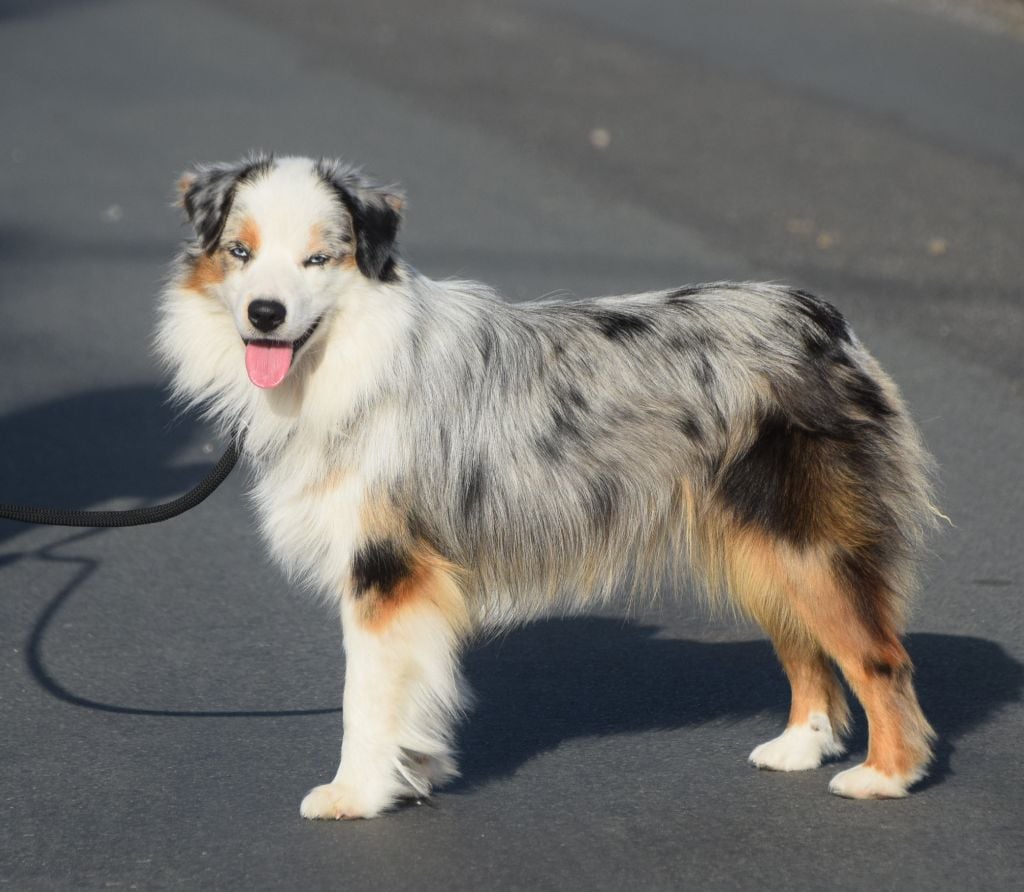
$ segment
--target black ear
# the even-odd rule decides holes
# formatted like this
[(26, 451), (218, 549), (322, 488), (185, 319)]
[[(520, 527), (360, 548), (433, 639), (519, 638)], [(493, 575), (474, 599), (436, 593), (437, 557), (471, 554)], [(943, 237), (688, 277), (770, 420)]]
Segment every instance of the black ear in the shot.
[(224, 229), (238, 186), (268, 171), (274, 162), (272, 156), (254, 155), (239, 162), (198, 165), (181, 176), (177, 185), (181, 202), (205, 252), (209, 254), (217, 247)]
[(365, 179), (358, 170), (345, 166), (338, 162), (322, 160), (317, 165), (317, 174), (330, 186), (349, 214), (354, 232), (356, 264), (365, 277), (386, 282), (395, 281), (396, 240), (405, 198), (393, 188), (382, 188)]

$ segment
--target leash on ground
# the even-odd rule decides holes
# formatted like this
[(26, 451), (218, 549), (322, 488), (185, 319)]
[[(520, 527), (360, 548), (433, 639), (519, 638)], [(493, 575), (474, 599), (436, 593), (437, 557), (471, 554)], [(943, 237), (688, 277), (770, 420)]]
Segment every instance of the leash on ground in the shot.
[(214, 468), (193, 488), (181, 496), (169, 502), (157, 505), (121, 510), (85, 510), (42, 508), (0, 504), (0, 519), (8, 519), (24, 523), (68, 527), (123, 527), (159, 523), (179, 515), (199, 505), (225, 480), (235, 465), (239, 455), (238, 437), (233, 437), (224, 453)]

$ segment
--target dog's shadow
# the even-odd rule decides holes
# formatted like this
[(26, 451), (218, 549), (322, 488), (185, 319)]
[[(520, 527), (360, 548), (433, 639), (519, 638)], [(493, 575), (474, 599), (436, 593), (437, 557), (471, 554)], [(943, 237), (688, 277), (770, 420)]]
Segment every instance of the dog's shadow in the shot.
[[(462, 777), (447, 789), (457, 793), (512, 773), (529, 760), (573, 738), (676, 728), (716, 720), (733, 720), (771, 712), (780, 731), (788, 709), (789, 687), (768, 641), (708, 642), (662, 637), (659, 627), (620, 619), (589, 617), (539, 621), (472, 651), (467, 661), (467, 674), (479, 700), (460, 736)], [(993, 642), (973, 637), (921, 633), (908, 636), (907, 645), (917, 667), (917, 684), (923, 708), (940, 735), (929, 784), (937, 783), (951, 771), (950, 760), (957, 739), (989, 720), (1005, 705), (1019, 701), (1024, 690), (1024, 667)], [(851, 754), (864, 753), (867, 726), (861, 711), (855, 706), (855, 729), (849, 742)]]

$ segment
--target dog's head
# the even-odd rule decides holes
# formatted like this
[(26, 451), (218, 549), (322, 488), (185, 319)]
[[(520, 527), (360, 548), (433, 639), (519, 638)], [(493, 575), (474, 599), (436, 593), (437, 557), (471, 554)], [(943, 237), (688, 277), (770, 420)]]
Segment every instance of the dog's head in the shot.
[(246, 343), (245, 362), (251, 381), (259, 387), (275, 387), (286, 377), (295, 356), (316, 334), (322, 320), (337, 309), (350, 285), (360, 280), (387, 283), (397, 280), (396, 239), (403, 199), (397, 192), (373, 185), (357, 171), (334, 161), (254, 156), (233, 164), (200, 165), (185, 173), (178, 182), (181, 203), (195, 231), (195, 241), (186, 255), (185, 287), (200, 290), (223, 303), (232, 316), (240, 338)]

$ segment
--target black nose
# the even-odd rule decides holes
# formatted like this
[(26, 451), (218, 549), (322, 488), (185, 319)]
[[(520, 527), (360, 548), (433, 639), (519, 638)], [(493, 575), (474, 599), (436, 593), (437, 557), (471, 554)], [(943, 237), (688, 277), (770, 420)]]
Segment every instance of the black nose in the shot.
[(264, 299), (256, 299), (248, 305), (248, 317), (253, 326), (262, 332), (268, 333), (279, 327), (286, 318), (286, 308), (282, 303), (276, 300)]

